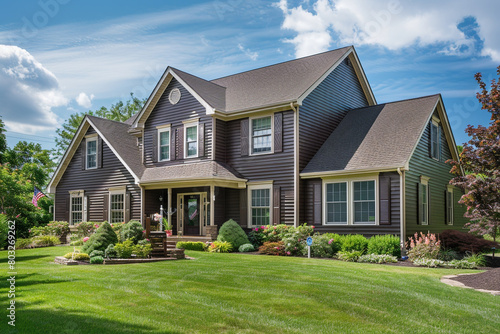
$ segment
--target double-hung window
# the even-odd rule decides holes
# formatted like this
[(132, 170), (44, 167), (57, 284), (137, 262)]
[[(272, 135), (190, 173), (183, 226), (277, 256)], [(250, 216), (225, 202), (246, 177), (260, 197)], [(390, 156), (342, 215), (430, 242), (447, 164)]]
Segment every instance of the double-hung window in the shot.
[(70, 224), (73, 225), (80, 222), (84, 221), (84, 192), (85, 191), (82, 190), (78, 191), (71, 191), (70, 194)]
[(198, 125), (197, 123), (191, 124), (193, 123), (189, 124), (185, 124), (185, 158), (199, 157), (198, 156)]
[(261, 185), (249, 186), (248, 190), (249, 204), (249, 226), (252, 227), (256, 226), (269, 225), (272, 221), (272, 199), (271, 194), (272, 188), (272, 184), (267, 185)]
[(324, 214), (324, 223), (328, 225), (332, 224), (339, 225), (369, 225), (378, 224), (377, 185), (376, 179), (367, 179), (327, 180), (325, 180), (324, 185)]
[(119, 190), (117, 191), (110, 191), (109, 198), (110, 198), (109, 203), (109, 223), (119, 223), (124, 222), (125, 210), (125, 190)]
[(97, 168), (97, 137), (91, 137), (93, 138), (88, 138), (86, 141), (86, 169), (93, 169)]
[(267, 117), (253, 118), (250, 119), (251, 147), (251, 153), (253, 154), (272, 153), (273, 149), (272, 131), (273, 125), (273, 116), (265, 116)]
[(168, 127), (164, 128), (158, 129), (158, 153), (159, 161), (166, 161), (170, 160), (170, 127)]
[(419, 216), (420, 224), (424, 225), (428, 225), (429, 223), (429, 186), (428, 184), (429, 178), (423, 176), (422, 175), (420, 179), (419, 190)]

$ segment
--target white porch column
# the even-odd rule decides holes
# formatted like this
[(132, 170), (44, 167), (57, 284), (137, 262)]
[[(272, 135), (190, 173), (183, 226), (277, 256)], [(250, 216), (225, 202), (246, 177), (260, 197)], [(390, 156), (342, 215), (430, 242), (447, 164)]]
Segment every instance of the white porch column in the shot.
[(170, 188), (168, 188), (168, 195), (167, 202), (168, 200), (167, 207), (167, 219), (169, 223), (172, 227), (173, 229), (173, 224), (171, 220), (172, 212), (172, 189)]
[(215, 210), (214, 206), (215, 200), (215, 187), (216, 186), (212, 185), (210, 187), (210, 225), (213, 226), (214, 224)]

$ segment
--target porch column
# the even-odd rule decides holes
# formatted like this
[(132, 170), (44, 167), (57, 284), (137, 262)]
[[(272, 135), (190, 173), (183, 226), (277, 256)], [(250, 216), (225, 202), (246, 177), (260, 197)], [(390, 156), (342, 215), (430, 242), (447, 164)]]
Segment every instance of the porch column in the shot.
[(216, 186), (212, 185), (210, 187), (210, 225), (213, 226), (214, 224), (215, 210), (214, 206), (215, 198), (215, 187)]
[(167, 200), (168, 201), (167, 206), (167, 219), (169, 223), (172, 227), (173, 229), (173, 224), (171, 220), (172, 216), (172, 189), (170, 188), (167, 189), (168, 193)]

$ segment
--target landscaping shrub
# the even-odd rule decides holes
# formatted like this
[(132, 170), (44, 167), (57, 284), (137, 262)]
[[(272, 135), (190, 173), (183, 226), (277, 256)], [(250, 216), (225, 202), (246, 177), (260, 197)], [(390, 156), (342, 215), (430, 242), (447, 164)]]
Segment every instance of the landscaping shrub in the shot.
[(31, 238), (25, 238), (27, 239), (19, 238), (17, 240), (16, 238), (15, 248), (18, 249), (22, 249), (33, 248), (33, 246), (34, 246)]
[(204, 251), (206, 247), (206, 244), (202, 242), (179, 242), (176, 244), (176, 248), (188, 250), (200, 251)]
[(70, 242), (70, 246), (82, 246), (84, 243), (83, 238), (79, 238), (81, 239), (78, 239), (74, 241)]
[(151, 243), (149, 239), (144, 239), (140, 240), (137, 244), (140, 245), (151, 245)]
[(93, 264), (103, 264), (104, 260), (105, 259), (101, 256), (94, 256), (96, 257), (91, 257), (90, 259), (90, 263)]
[(105, 251), (109, 244), (114, 244), (118, 242), (118, 239), (116, 234), (113, 230), (109, 223), (104, 222), (90, 237), (84, 244), (81, 250), (86, 253), (90, 253), (94, 250), (98, 250)]
[(210, 252), (224, 253), (228, 253), (232, 251), (233, 249), (233, 247), (231, 243), (226, 241), (214, 241), (209, 245), (208, 250)]
[(356, 234), (352, 235), (344, 235), (341, 239), (342, 244), (341, 245), (341, 251), (345, 252), (356, 251), (360, 252), (361, 254), (365, 253), (368, 245), (368, 240), (362, 235)]
[(90, 260), (89, 254), (77, 252), (71, 252), (73, 253), (68, 253), (63, 256), (67, 259), (72, 259), (79, 261), (86, 261)]
[(35, 226), (30, 229), (30, 236), (52, 235), (61, 238), (67, 235), (70, 231), (68, 222), (58, 221), (50, 221), (47, 225), (43, 226)]
[(368, 254), (366, 255), (362, 255), (358, 258), (357, 262), (366, 263), (380, 263), (378, 264), (385, 263), (396, 263), (398, 262), (397, 257), (392, 255), (386, 254)]
[(432, 258), (427, 258), (423, 257), (421, 258), (417, 258), (412, 261), (414, 265), (427, 267), (430, 268), (445, 267), (447, 266), (447, 262), (440, 260)]
[(440, 241), (437, 239), (435, 234), (424, 234), (420, 231), (420, 236), (417, 232), (413, 237), (409, 237), (409, 241), (406, 246), (408, 250), (407, 254), (410, 261), (414, 262), (414, 260), (419, 259), (437, 259), (440, 249)]
[(266, 239), (266, 235), (264, 234), (264, 230), (268, 228), (268, 226), (262, 226), (254, 228), (249, 232), (248, 236), (249, 242), (256, 248), (260, 247), (265, 241)]
[(484, 239), (484, 238), (475, 236), (469, 233), (464, 232), (455, 230), (446, 230), (439, 234), (439, 238), (443, 247), (447, 249), (452, 249), (462, 253), (470, 252), (475, 253), (490, 251), (492, 247), (498, 248), (500, 244)]
[(135, 220), (131, 220), (122, 227), (120, 231), (120, 241), (131, 240), (135, 245), (139, 241), (143, 239), (144, 239), (144, 232), (143, 234), (144, 229), (141, 223)]
[(370, 254), (377, 254), (381, 255), (386, 254), (394, 256), (398, 258), (401, 257), (401, 248), (400, 241), (399, 237), (392, 235), (377, 235), (372, 237), (368, 240), (367, 253)]
[[(332, 257), (334, 255), (330, 240), (332, 239), (325, 235), (315, 235), (311, 238), (313, 238), (313, 242), (311, 246), (311, 257), (328, 258)], [(303, 255), (307, 255), (307, 247), (303, 247)]]
[(97, 223), (91, 222), (81, 222), (76, 225), (77, 230), (76, 235), (81, 238), (92, 235), (98, 227)]
[(57, 245), (61, 243), (59, 238), (57, 236), (49, 235), (43, 235), (32, 238), (32, 240), (33, 244), (38, 247), (52, 246)]
[(458, 260), (461, 259), (461, 258), (460, 254), (456, 251), (452, 249), (440, 249), (440, 250), (437, 257), (439, 260), (446, 261)]
[(463, 260), (470, 262), (468, 263), (473, 263), (477, 264), (478, 267), (485, 267), (487, 262), (485, 256), (481, 254), (472, 254), (464, 257)]
[(133, 246), (132, 254), (135, 254), (137, 257), (142, 258), (148, 258), (152, 251), (152, 247), (151, 244), (136, 244), (138, 245)]
[(96, 250), (92, 251), (89, 255), (91, 259), (92, 258), (98, 256), (104, 256), (105, 252), (100, 250)]
[(240, 246), (238, 250), (240, 251), (238, 252), (251, 252), (255, 251), (255, 250), (254, 246), (250, 243), (246, 244), (244, 244)]
[(340, 235), (335, 233), (324, 233), (326, 234), (322, 234), (327, 238), (328, 238), (328, 242), (330, 246), (332, 249), (333, 254), (335, 254), (339, 251), (341, 250), (343, 240), (343, 236)]
[[(8, 219), (6, 215), (2, 214), (0, 214), (0, 250), (4, 249), (7, 245), (8, 235), (9, 226), (8, 228)], [(17, 241), (16, 244), (17, 246)]]
[(272, 225), (267, 226), (263, 226), (263, 230), (262, 232), (264, 236), (264, 238), (263, 242), (276, 242), (281, 241), (290, 233), (294, 230), (294, 227), (292, 226), (287, 225), (283, 224), (279, 224), (279, 225), (272, 226)]
[(114, 223), (110, 224), (112, 228), (115, 232), (118, 235), (116, 236), (120, 236), (121, 229), (126, 225), (125, 222), (120, 222), (122, 223)]
[(350, 251), (339, 251), (337, 254), (337, 258), (340, 260), (350, 262), (356, 262), (362, 255), (362, 251), (352, 250)]
[(119, 243), (115, 244), (114, 248), (117, 254), (118, 259), (119, 258), (130, 258), (133, 252), (134, 248), (134, 242), (130, 239), (123, 242), (124, 243)]
[(105, 257), (110, 259), (119, 257), (118, 256), (117, 251), (116, 252), (115, 248), (113, 244), (109, 244), (105, 251)]
[(288, 237), (283, 238), (282, 242), (283, 242), (285, 249), (286, 256), (287, 255), (291, 255), (293, 256), (302, 255), (304, 250), (306, 246), (306, 239), (301, 238), (299, 234), (300, 233), (292, 233), (287, 236)]
[(244, 244), (249, 243), (248, 237), (242, 228), (234, 220), (230, 219), (221, 226), (217, 239), (217, 241), (224, 242), (228, 242), (232, 244), (233, 249), (237, 249)]
[(271, 255), (275, 255), (282, 256), (286, 255), (285, 246), (283, 241), (280, 241), (276, 242), (266, 242), (261, 246), (259, 248), (259, 253), (264, 254)]

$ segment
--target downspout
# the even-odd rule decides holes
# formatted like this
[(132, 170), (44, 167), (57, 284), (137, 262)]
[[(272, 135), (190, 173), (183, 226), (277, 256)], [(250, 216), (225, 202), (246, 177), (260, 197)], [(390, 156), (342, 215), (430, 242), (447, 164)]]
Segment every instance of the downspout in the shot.
[(290, 103), (291, 108), (294, 112), (294, 226), (297, 227), (299, 226), (299, 217), (300, 213), (299, 208), (300, 205), (299, 200), (300, 200), (299, 195), (299, 184), (300, 186), (299, 177), (299, 173), (298, 168), (299, 170), (299, 104), (295, 108), (294, 101)]
[(402, 256), (406, 255), (405, 250), (405, 235), (406, 229), (405, 204), (405, 193), (404, 174), (404, 170), (403, 172), (399, 166), (397, 170), (397, 171), (400, 176), (400, 240), (401, 246)]

